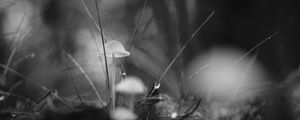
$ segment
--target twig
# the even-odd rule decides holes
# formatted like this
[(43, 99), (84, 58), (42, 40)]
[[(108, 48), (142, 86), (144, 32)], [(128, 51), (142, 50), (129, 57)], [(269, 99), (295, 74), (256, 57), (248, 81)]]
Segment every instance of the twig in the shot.
[(51, 95), (52, 91), (48, 91), (48, 93), (39, 99), (36, 103), (38, 105), (39, 104), (50, 95)]
[(73, 78), (74, 77), (71, 78), (72, 84), (78, 97), (80, 101), (83, 106), (85, 105), (80, 95), (79, 91)]
[[(39, 104), (43, 101), (48, 97), (51, 95), (62, 103), (71, 110), (74, 111), (76, 111), (74, 108), (67, 103), (60, 97), (54, 92), (50, 90), (49, 90), (47, 94), (40, 99), (34, 107), (33, 105), (33, 109)], [(39, 108), (39, 109), (40, 110), (42, 107)], [(46, 104), (41, 105), (43, 106)], [(54, 93), (56, 94), (53, 94)]]

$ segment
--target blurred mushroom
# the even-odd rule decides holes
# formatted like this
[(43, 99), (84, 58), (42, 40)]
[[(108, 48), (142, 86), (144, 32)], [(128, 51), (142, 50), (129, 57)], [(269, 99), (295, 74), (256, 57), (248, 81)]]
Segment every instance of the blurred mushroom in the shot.
[(136, 77), (130, 76), (128, 77), (121, 82), (116, 85), (116, 91), (118, 92), (130, 94), (141, 94), (145, 92), (145, 86), (142, 81), (138, 78)]
[(115, 58), (117, 58), (126, 57), (130, 55), (130, 52), (126, 51), (123, 45), (119, 42), (115, 40), (112, 40), (105, 43), (105, 54), (104, 53), (104, 51), (100, 51), (100, 53), (105, 55), (107, 57), (111, 58), (112, 65), (111, 70), (111, 86), (110, 84), (111, 92), (111, 107), (113, 111), (115, 107), (115, 101), (116, 97), (115, 92), (116, 73), (116, 65)]
[(138, 78), (136, 77), (130, 76), (128, 77), (116, 85), (116, 91), (122, 93), (129, 94), (130, 96), (130, 102), (129, 104), (131, 109), (133, 109), (134, 104), (135, 94), (141, 94), (145, 92), (146, 88), (142, 81)]
[(117, 108), (116, 110), (111, 113), (111, 118), (115, 120), (133, 120), (137, 119), (137, 117), (131, 110), (123, 108), (119, 107), (121, 108)]

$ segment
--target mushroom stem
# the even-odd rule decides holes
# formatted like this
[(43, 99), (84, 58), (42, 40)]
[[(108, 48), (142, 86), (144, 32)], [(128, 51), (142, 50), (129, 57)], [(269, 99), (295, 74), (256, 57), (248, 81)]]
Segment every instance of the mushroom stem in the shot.
[(129, 105), (129, 109), (133, 111), (134, 111), (134, 107), (135, 99), (135, 94), (130, 94), (130, 98), (129, 103), (130, 101)]
[(111, 107), (113, 112), (115, 109), (115, 101), (116, 97), (115, 93), (117, 92), (115, 92), (116, 88), (115, 90), (116, 83), (115, 85), (116, 73), (115, 75), (116, 71), (115, 65), (116, 67), (115, 62), (115, 53), (113, 53), (112, 56), (112, 72), (111, 70), (112, 73), (111, 78), (112, 76), (111, 83)]

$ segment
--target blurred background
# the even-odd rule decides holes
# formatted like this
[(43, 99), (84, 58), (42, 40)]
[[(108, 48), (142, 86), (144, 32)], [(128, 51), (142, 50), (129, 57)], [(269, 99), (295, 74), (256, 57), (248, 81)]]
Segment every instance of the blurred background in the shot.
[[(289, 117), (290, 96), (285, 96), (287, 92), (299, 100), (300, 92), (299, 86), (300, 38), (299, 30), (300, 26), (299, 1), (295, 0), (170, 0), (100, 0), (96, 2), (92, 0), (0, 0), (0, 90), (19, 95), (37, 101), (47, 94), (52, 90), (57, 91), (58, 95), (64, 98), (75, 96), (78, 91), (80, 95), (93, 96), (95, 101), (95, 96), (86, 78), (90, 78), (103, 98), (108, 97), (109, 93), (105, 85), (105, 65), (102, 48), (102, 40), (106, 43), (113, 40), (120, 42), (126, 50), (130, 52), (130, 57), (118, 58), (116, 63), (112, 65), (112, 60), (108, 59), (108, 74), (116, 73), (117, 83), (127, 76), (136, 76), (142, 79), (149, 90), (161, 77), (161, 84), (160, 91), (175, 98), (179, 98), (186, 95), (183, 85), (189, 78), (191, 74), (197, 73), (197, 68), (211, 61), (217, 65), (213, 67), (206, 73), (201, 73), (196, 77), (200, 85), (194, 84), (195, 89), (202, 85), (205, 96), (213, 88), (218, 88), (214, 91), (211, 99), (217, 104), (216, 111), (220, 112), (224, 106), (230, 109), (234, 104), (226, 106), (227, 101), (232, 99), (231, 95), (236, 95), (235, 91), (240, 92), (241, 96), (235, 96), (238, 103), (251, 101), (253, 96), (258, 97), (257, 93), (272, 93), (268, 99), (276, 98), (275, 102), (268, 107), (270, 119), (287, 119), (274, 116), (279, 113)], [(171, 67), (167, 69), (171, 62), (195, 31), (207, 18), (213, 12), (215, 13), (193, 38)], [(249, 51), (243, 62), (228, 72), (227, 68), (229, 63), (233, 62), (242, 55)], [(255, 67), (248, 71), (251, 76), (241, 80), (239, 75), (247, 73), (246, 65)], [(271, 35), (278, 32), (275, 36), (262, 43), (266, 39)], [(271, 80), (270, 84), (263, 84), (264, 79)], [(215, 48), (229, 48), (231, 50), (221, 49), (211, 52)], [(246, 85), (242, 89), (236, 84)], [(81, 67), (87, 73), (83, 73), (79, 68)], [(300, 105), (299, 101), (292, 104)], [(215, 107), (211, 101), (210, 107)], [(116, 66), (116, 71), (111, 69)], [(297, 71), (297, 74), (289, 75)], [(287, 78), (291, 82), (285, 82)], [(201, 60), (197, 61), (200, 55)], [(103, 30), (99, 30), (100, 26)], [(73, 90), (77, 87), (77, 91)]]
[[(225, 46), (239, 49), (243, 51), (248, 51), (272, 34), (279, 31), (278, 34), (255, 49), (249, 56), (257, 54), (257, 61), (263, 65), (270, 76), (272, 81), (277, 82), (283, 81), (292, 71), (296, 71), (299, 66), (300, 41), (299, 38), (299, 2), (296, 0), (244, 0), (242, 1), (234, 0), (122, 0), (99, 0), (99, 11), (106, 42), (112, 40), (116, 40), (122, 43), (126, 49), (131, 53), (130, 57), (120, 59), (121, 63), (118, 67), (119, 72), (126, 72), (127, 74), (141, 77), (149, 88), (159, 78), (180, 49), (193, 33), (214, 10), (214, 15), (196, 35), (162, 80), (162, 91), (170, 93), (174, 91), (175, 96), (180, 96), (180, 89), (177, 89), (178, 84), (187, 77), (185, 72), (192, 59), (212, 48)], [(1, 63), (5, 65), (11, 52), (9, 40), (12, 39), (9, 33), (16, 31), (20, 22), (23, 20), (25, 25), (20, 28), (26, 31), (30, 26), (34, 28), (29, 35), (24, 40), (23, 47), (17, 53), (18, 59), (24, 58), (24, 56), (43, 51), (48, 51), (46, 55), (33, 60), (28, 60), (20, 65), (15, 67), (18, 71), (35, 80), (61, 90), (66, 89), (62, 83), (68, 84), (66, 74), (62, 74), (63, 69), (62, 66), (63, 61), (60, 57), (61, 51), (65, 50), (79, 60), (79, 64), (90, 64), (85, 67), (93, 80), (98, 81), (103, 85), (103, 65), (96, 64), (98, 57), (94, 39), (95, 36), (100, 41), (99, 33), (94, 24), (80, 0), (46, 0), (42, 1), (36, 0), (15, 0), (11, 1), (5, 0), (1, 0), (0, 8), (1, 24)], [(95, 2), (91, 0), (86, 0), (85, 3), (90, 12), (92, 17), (98, 21)], [(70, 74), (75, 74), (75, 78), (82, 73), (78, 71)], [(24, 10), (26, 13), (26, 17), (22, 18)], [(84, 79), (80, 77), (76, 79)]]
[[(261, 63), (266, 69), (270, 76), (272, 81), (277, 82), (282, 82), (292, 71), (296, 71), (299, 66), (299, 30), (299, 4), (297, 0), (245, 0), (241, 1), (231, 0), (224, 0), (222, 1), (214, 0), (150, 0), (147, 3), (152, 12), (154, 21), (157, 25), (158, 33), (162, 35), (165, 38), (156, 42), (162, 46), (163, 46), (166, 58), (163, 67), (159, 69), (165, 69), (167, 64), (168, 64), (182, 46), (196, 29), (208, 16), (214, 10), (215, 14), (212, 18), (196, 36), (184, 51), (181, 56), (176, 62), (168, 74), (166, 78), (172, 76), (172, 71), (174, 78), (168, 78), (172, 80), (176, 79), (179, 80), (184, 78), (180, 71), (185, 68), (193, 58), (205, 51), (214, 47), (219, 47), (226, 46), (238, 48), (245, 52), (248, 51), (272, 34), (279, 31), (279, 34), (261, 45), (250, 54), (250, 56), (257, 54), (257, 61)], [(135, 43), (138, 43), (143, 40), (137, 39)], [(144, 1), (139, 1), (141, 6)], [(153, 56), (158, 55), (156, 51)], [(152, 57), (157, 59), (163, 57)], [(136, 73), (134, 70), (129, 73)], [(143, 39), (147, 39), (145, 34)], [(150, 47), (150, 51), (155, 49)], [(130, 6), (134, 4), (129, 4), (126, 6)], [(127, 7), (128, 10), (133, 7)], [(129, 14), (133, 12), (128, 11)], [(152, 39), (151, 41), (156, 41)]]

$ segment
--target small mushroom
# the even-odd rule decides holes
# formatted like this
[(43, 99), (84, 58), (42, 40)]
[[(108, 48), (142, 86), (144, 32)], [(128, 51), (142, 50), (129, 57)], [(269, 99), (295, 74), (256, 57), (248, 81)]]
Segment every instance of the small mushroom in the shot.
[(136, 77), (130, 76), (126, 78), (121, 82), (116, 85), (116, 91), (118, 92), (130, 94), (140, 94), (145, 92), (145, 88), (146, 88), (142, 81), (138, 78)]
[[(126, 51), (123, 45), (119, 42), (115, 40), (110, 40), (112, 41), (107, 41), (109, 42), (105, 43), (106, 55), (107, 57), (111, 57), (112, 59), (114, 53), (115, 56), (113, 57), (117, 58), (126, 57), (130, 55), (130, 52)], [(100, 51), (101, 54), (104, 54), (104, 51)]]
[(137, 94), (141, 94), (145, 92), (146, 90), (146, 88), (142, 81), (138, 78), (136, 77), (130, 76), (126, 78), (122, 81), (116, 85), (116, 91), (122, 93), (128, 94), (130, 97), (130, 102), (129, 100), (130, 104), (129, 102), (130, 109), (134, 110), (133, 109), (135, 96)]
[(110, 84), (111, 91), (110, 89), (111, 95), (111, 107), (113, 111), (115, 107), (115, 98), (116, 100), (115, 89), (116, 73), (116, 65), (115, 58), (117, 58), (126, 57), (130, 55), (130, 52), (126, 51), (123, 45), (119, 42), (115, 40), (112, 40), (105, 43), (105, 54), (104, 54), (104, 50), (99, 52), (102, 54), (106, 55), (106, 57), (112, 58), (111, 76), (111, 86)]
[(176, 119), (178, 117), (178, 113), (176, 112), (172, 112), (170, 115), (170, 116), (172, 119)]
[(119, 107), (120, 108), (116, 108), (116, 110), (111, 113), (111, 118), (114, 120), (133, 120), (137, 119), (136, 113), (135, 115), (131, 110)]

